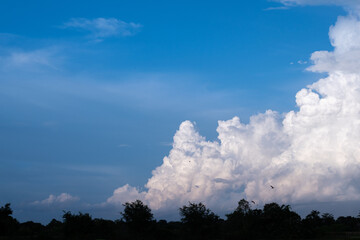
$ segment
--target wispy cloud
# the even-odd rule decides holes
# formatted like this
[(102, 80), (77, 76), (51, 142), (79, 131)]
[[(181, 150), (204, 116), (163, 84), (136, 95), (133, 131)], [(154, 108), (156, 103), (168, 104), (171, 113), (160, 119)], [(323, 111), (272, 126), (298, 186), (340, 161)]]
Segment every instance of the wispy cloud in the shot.
[(9, 70), (22, 68), (20, 69), (24, 70), (38, 70), (43, 68), (58, 69), (57, 66), (60, 58), (58, 55), (58, 50), (55, 48), (40, 48), (42, 49), (37, 49), (29, 51), (19, 50), (10, 50), (6, 53), (0, 56), (0, 67), (4, 70)]
[(45, 206), (52, 205), (61, 204), (78, 201), (80, 199), (77, 197), (71, 196), (70, 194), (66, 193), (61, 193), (61, 194), (57, 196), (52, 194), (47, 198), (43, 200), (33, 202), (32, 205)]
[(120, 148), (124, 148), (131, 147), (131, 145), (127, 144), (119, 144), (118, 147)]
[(174, 144), (171, 142), (160, 142), (160, 145), (163, 146), (171, 146)]
[(360, 2), (357, 0), (274, 0), (274, 2), (278, 2), (281, 3), (286, 6), (306, 5), (313, 5), (311, 6), (318, 5), (335, 5), (347, 7), (358, 7), (360, 6)]
[(359, 12), (360, 8), (360, 1), (358, 0), (268, 0), (271, 2), (277, 2), (281, 4), (281, 6), (271, 7), (264, 9), (267, 10), (280, 10), (287, 9), (291, 7), (300, 6), (312, 6), (331, 5), (340, 6), (346, 9), (347, 11), (356, 13)]
[(298, 60), (297, 63), (301, 65), (307, 64), (308, 62), (304, 60)]
[(71, 28), (86, 31), (90, 33), (90, 36), (100, 41), (105, 38), (117, 36), (130, 36), (134, 35), (139, 32), (142, 26), (141, 24), (131, 22), (127, 22), (114, 18), (97, 18), (93, 19), (81, 18), (71, 18), (68, 22), (64, 23), (62, 27), (65, 28)]
[(277, 10), (285, 10), (289, 8), (288, 6), (281, 6), (279, 7), (269, 7), (263, 10), (266, 10), (264, 11)]

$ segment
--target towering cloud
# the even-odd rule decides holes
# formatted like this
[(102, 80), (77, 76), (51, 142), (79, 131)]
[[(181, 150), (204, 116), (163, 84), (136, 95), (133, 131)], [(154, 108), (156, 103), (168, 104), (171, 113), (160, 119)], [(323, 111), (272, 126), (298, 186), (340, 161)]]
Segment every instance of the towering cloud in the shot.
[[(218, 141), (208, 141), (197, 132), (193, 123), (186, 121), (181, 124), (174, 137), (173, 147), (168, 156), (164, 158), (163, 164), (153, 171), (153, 175), (146, 184), (147, 191), (139, 193), (133, 188), (126, 186), (118, 189), (108, 202), (129, 200), (128, 196), (144, 199), (154, 209), (158, 209), (181, 205), (189, 201), (203, 201), (211, 207), (215, 206), (225, 209), (233, 207), (240, 198), (261, 202), (276, 201), (290, 203), (313, 201), (339, 201), (360, 199), (360, 22), (358, 17), (351, 14), (346, 17), (340, 17), (335, 25), (330, 28), (329, 36), (335, 51), (321, 51), (313, 53), (311, 58), (315, 64), (308, 70), (319, 72), (327, 72), (328, 76), (299, 91), (296, 95), (297, 110), (282, 114), (269, 110), (264, 113), (251, 117), (249, 124), (243, 124), (238, 117), (225, 121), (218, 121)], [(303, 2), (299, 1), (284, 1), (285, 2)], [(130, 194), (124, 194), (127, 189)]]

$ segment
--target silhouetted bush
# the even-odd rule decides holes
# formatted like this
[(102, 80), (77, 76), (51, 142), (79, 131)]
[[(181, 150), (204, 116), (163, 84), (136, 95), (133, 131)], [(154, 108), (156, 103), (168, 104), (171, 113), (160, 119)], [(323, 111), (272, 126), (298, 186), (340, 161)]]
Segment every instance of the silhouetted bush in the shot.
[(17, 231), (17, 235), (24, 236), (29, 236), (34, 239), (37, 239), (44, 238), (45, 232), (45, 228), (42, 224), (33, 222), (34, 221), (26, 221), (28, 222), (21, 223)]
[(302, 222), (303, 234), (304, 237), (314, 237), (319, 235), (320, 233), (320, 228), (322, 224), (322, 221), (320, 216), (320, 212), (315, 210), (312, 210), (310, 214), (308, 214)]
[(46, 225), (46, 235), (48, 238), (55, 239), (62, 239), (63, 237), (63, 223), (55, 219), (52, 219), (49, 224)]
[(251, 205), (243, 198), (238, 202), (238, 206), (233, 212), (226, 215), (227, 221), (222, 220), (202, 203), (191, 203), (179, 209), (182, 222), (168, 222), (164, 220), (154, 221), (150, 208), (138, 200), (124, 204), (124, 210), (121, 214), (122, 219), (114, 221), (102, 219), (94, 219), (87, 213), (72, 214), (71, 212), (63, 212), (63, 223), (55, 219), (45, 226), (31, 221), (20, 223), (12, 217), (12, 210), (9, 203), (0, 208), (0, 240), (64, 240), (88, 240), (102, 239), (106, 240), (125, 239), (129, 240), (138, 239), (156, 240), (169, 239), (177, 240), (186, 239), (216, 239), (223, 240), (240, 239), (244, 240), (249, 239), (360, 239), (360, 217), (340, 217), (335, 220), (332, 214), (325, 213), (320, 216), (320, 212), (314, 210), (302, 220), (298, 214), (292, 211), (289, 205), (280, 205), (276, 203), (265, 204), (264, 209), (251, 209)]
[(64, 233), (66, 237), (72, 237), (86, 239), (90, 239), (90, 237), (93, 233), (93, 225), (94, 227), (93, 221), (91, 217), (88, 213), (82, 214), (84, 213), (79, 212), (79, 214), (73, 214), (70, 212), (65, 212), (63, 216), (64, 222), (63, 221), (64, 226), (63, 227)]
[(141, 231), (143, 230), (149, 226), (153, 219), (153, 214), (151, 213), (151, 209), (141, 201), (137, 200), (133, 202), (126, 202), (126, 203), (122, 205), (125, 207), (123, 212), (121, 212), (122, 218), (128, 225), (131, 229), (138, 229), (136, 230)]
[(213, 237), (217, 232), (220, 220), (220, 218), (209, 209), (207, 209), (205, 205), (201, 203), (197, 203), (199, 204), (189, 202), (189, 206), (184, 206), (179, 209), (181, 217), (182, 215), (181, 221), (185, 226), (186, 230), (188, 230), (192, 236), (196, 236)]
[(240, 235), (242, 239), (254, 239), (259, 236), (259, 230), (261, 226), (261, 222), (262, 210), (259, 209), (251, 210), (249, 202), (243, 199), (238, 202), (238, 205), (234, 212), (226, 215), (227, 219), (227, 234), (228, 238), (238, 238)]
[(360, 224), (359, 218), (351, 217), (352, 216), (348, 216), (346, 217), (342, 216), (337, 218), (336, 223), (338, 227), (338, 231), (359, 231), (360, 229), (359, 223)]
[(278, 238), (289, 239), (299, 235), (301, 218), (298, 214), (292, 211), (290, 205), (282, 205), (280, 206), (276, 203), (270, 203), (264, 205), (262, 217), (263, 233), (267, 236), (271, 238)]
[(13, 212), (11, 208), (10, 207), (10, 203), (8, 203), (4, 205), (6, 206), (1, 207), (0, 210), (0, 236), (10, 236), (16, 233), (18, 229), (19, 225), (19, 222), (11, 216)]

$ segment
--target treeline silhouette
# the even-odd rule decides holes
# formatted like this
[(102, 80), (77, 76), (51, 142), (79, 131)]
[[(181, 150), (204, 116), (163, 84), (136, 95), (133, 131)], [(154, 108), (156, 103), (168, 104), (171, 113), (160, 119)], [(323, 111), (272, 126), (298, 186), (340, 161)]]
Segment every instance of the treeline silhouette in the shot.
[(319, 211), (314, 210), (303, 219), (287, 205), (280, 205), (276, 203), (265, 204), (263, 209), (252, 209), (248, 201), (243, 199), (238, 202), (238, 206), (233, 212), (226, 215), (226, 220), (222, 219), (201, 203), (191, 203), (178, 209), (182, 220), (180, 221), (155, 220), (150, 208), (139, 200), (125, 203), (123, 212), (120, 213), (121, 218), (115, 221), (96, 218), (94, 219), (87, 213), (80, 213), (76, 214), (64, 211), (62, 222), (54, 219), (46, 226), (31, 221), (20, 223), (12, 216), (12, 210), (9, 203), (0, 208), (0, 240), (17, 239), (77, 239), (81, 240), (104, 239), (172, 239), (253, 239), (360, 239), (360, 217), (339, 217), (335, 220), (332, 214), (326, 213), (320, 215)]

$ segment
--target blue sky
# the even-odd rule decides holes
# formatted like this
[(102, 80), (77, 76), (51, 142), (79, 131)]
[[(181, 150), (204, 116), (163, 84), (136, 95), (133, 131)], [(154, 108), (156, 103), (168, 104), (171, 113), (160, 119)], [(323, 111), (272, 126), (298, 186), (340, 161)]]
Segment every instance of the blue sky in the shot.
[[(296, 109), (295, 96), (296, 92), (324, 75), (306, 72), (311, 54), (317, 50), (331, 50), (328, 34), (329, 26), (336, 22), (337, 16), (347, 14), (340, 7), (328, 6), (304, 7), (291, 7), (287, 9), (271, 9), (282, 4), (264, 0), (252, 1), (107, 1), (15, 1), (2, 0), (0, 6), (0, 180), (1, 205), (10, 202), (15, 210), (15, 216), (21, 220), (29, 220), (33, 213), (28, 208), (29, 203), (45, 199), (51, 194), (68, 193), (89, 204), (104, 202), (116, 188), (127, 183), (142, 188), (156, 167), (161, 165), (163, 157), (169, 153), (173, 137), (181, 122), (185, 120), (196, 122), (198, 131), (209, 140), (216, 140), (217, 121), (239, 116), (243, 122), (248, 122), (249, 116), (272, 109), (281, 113)], [(52, 214), (44, 210), (43, 217), (39, 216), (34, 220), (44, 221)]]

